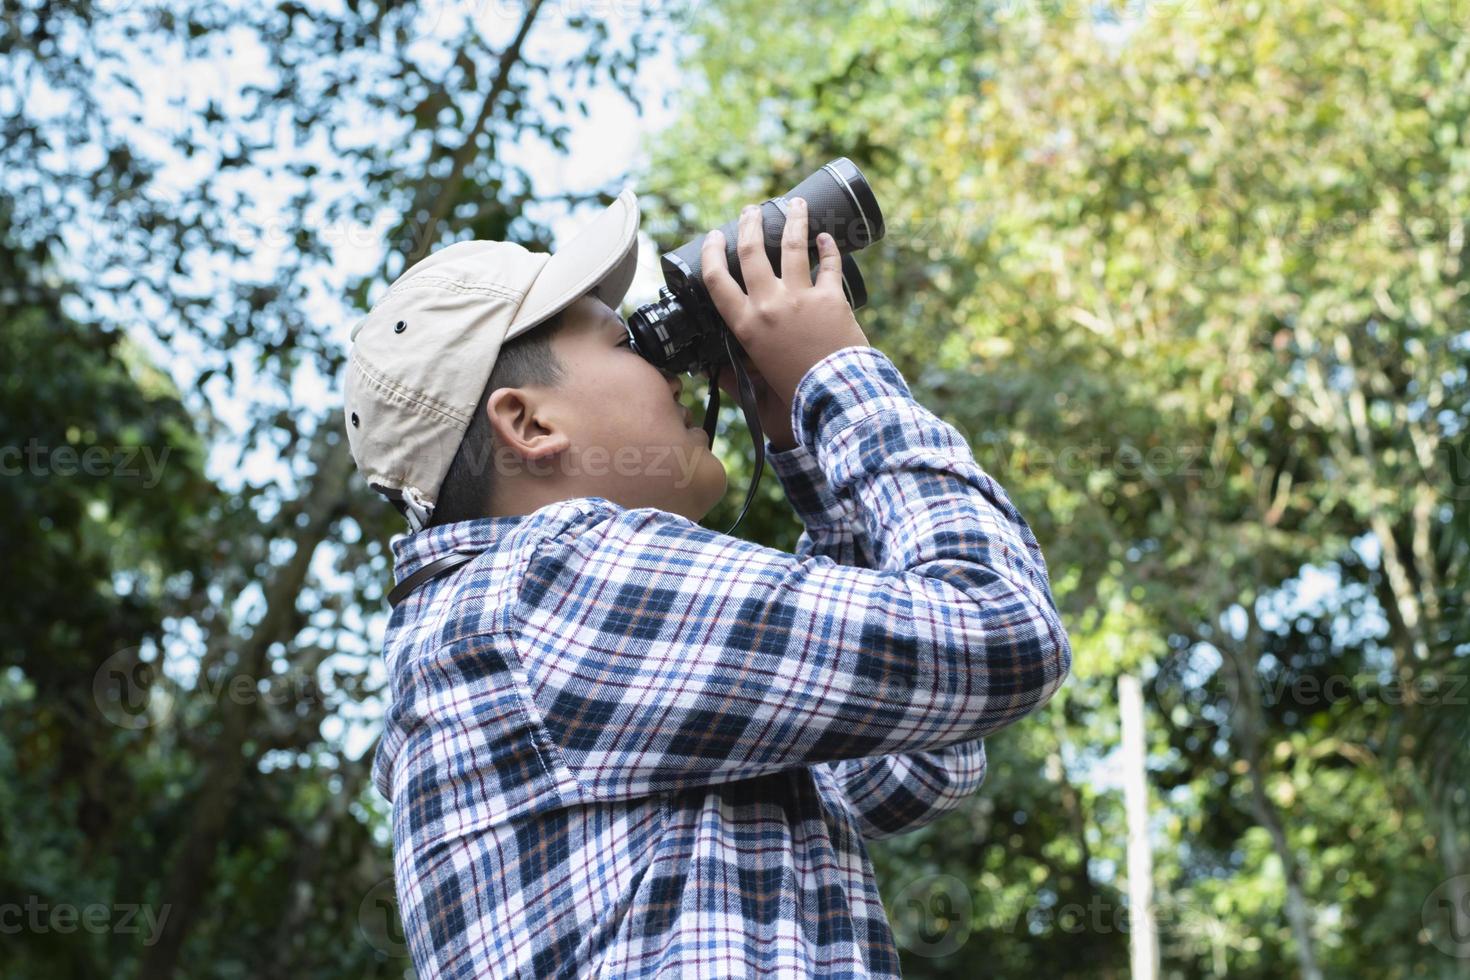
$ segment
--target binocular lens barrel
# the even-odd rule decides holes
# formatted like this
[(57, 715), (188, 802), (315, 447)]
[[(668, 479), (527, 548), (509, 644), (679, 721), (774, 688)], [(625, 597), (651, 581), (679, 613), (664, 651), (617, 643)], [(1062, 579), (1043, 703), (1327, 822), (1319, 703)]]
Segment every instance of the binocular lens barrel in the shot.
[[(846, 158), (839, 158), (809, 175), (784, 196), (761, 203), (763, 235), (768, 258), (779, 276), (781, 243), (787, 201), (796, 196), (807, 201), (809, 247), (814, 259), (816, 235), (824, 231), (831, 234), (843, 255), (857, 251), (881, 239), (885, 231), (882, 213), (868, 183), (856, 166)], [(701, 255), (703, 240), (701, 236), (664, 255), (661, 262), (667, 285), (675, 293), (691, 279), (702, 282)], [(727, 263), (733, 278), (744, 288), (738, 257), (738, 216), (719, 227), (725, 238)]]

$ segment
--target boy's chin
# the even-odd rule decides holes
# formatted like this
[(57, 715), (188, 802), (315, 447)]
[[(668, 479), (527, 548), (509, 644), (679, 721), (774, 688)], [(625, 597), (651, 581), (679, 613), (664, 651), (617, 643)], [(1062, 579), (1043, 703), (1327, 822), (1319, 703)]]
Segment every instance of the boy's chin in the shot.
[(712, 457), (719, 468), (719, 479), (712, 480), (710, 490), (700, 502), (700, 516), (697, 520), (701, 521), (716, 508), (728, 491), (728, 481), (723, 464), (717, 457)]

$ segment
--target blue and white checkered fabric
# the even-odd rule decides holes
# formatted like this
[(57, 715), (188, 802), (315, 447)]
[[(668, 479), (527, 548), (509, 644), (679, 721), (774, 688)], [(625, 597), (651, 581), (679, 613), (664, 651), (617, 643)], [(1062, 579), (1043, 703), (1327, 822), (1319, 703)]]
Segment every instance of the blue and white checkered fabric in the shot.
[(1072, 657), (1036, 539), (1003, 490), (982, 470), (958, 432), (916, 402), (892, 360), (875, 348), (851, 347), (829, 355), (803, 378), (792, 407), (798, 448), (768, 457), (805, 529), (794, 555), (750, 543), (654, 508), (627, 509), (599, 496), (561, 501), (524, 516), (492, 518), (432, 528), (394, 543), (398, 579), (457, 549), (480, 552), (470, 564), (421, 588), (393, 612), (384, 644), (392, 698), (374, 763), (375, 785), (392, 804), (396, 893), (419, 977), (895, 977), (899, 958), (863, 842), (922, 827), (979, 787), (986, 765), (983, 738), (1045, 705), (1068, 675)]

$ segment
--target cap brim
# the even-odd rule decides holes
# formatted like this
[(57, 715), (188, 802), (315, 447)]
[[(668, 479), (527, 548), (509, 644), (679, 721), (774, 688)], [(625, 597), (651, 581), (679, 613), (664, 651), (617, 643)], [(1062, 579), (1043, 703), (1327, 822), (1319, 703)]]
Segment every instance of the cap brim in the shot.
[(616, 311), (633, 280), (637, 265), (637, 234), (640, 216), (637, 198), (632, 189), (624, 189), (618, 198), (561, 248), (553, 252), (529, 288), (506, 334), (506, 340), (545, 321), (590, 291)]

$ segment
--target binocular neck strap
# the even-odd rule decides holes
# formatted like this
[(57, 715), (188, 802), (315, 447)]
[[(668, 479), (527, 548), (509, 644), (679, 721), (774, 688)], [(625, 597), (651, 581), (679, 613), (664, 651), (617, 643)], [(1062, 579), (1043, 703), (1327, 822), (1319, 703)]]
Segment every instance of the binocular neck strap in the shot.
[(742, 410), (753, 441), (755, 453), (755, 470), (744, 503), (737, 519), (725, 533), (731, 534), (743, 519), (756, 493), (763, 471), (765, 460), (765, 439), (756, 408), (757, 399), (753, 383), (744, 369), (741, 360), (732, 346), (732, 334), (724, 329), (723, 334), (728, 360), (727, 365), (717, 365), (710, 370), (709, 397), (702, 425), (713, 448), (720, 397), (719, 376), (726, 366), (734, 367)]

